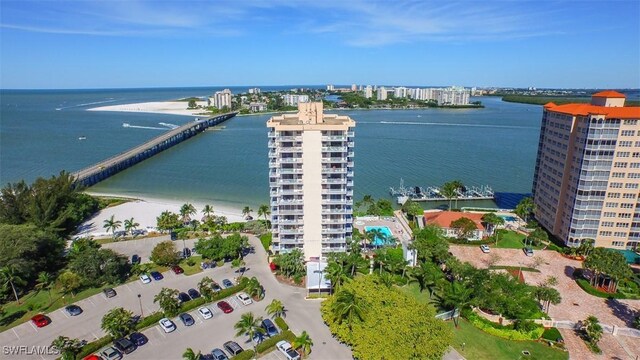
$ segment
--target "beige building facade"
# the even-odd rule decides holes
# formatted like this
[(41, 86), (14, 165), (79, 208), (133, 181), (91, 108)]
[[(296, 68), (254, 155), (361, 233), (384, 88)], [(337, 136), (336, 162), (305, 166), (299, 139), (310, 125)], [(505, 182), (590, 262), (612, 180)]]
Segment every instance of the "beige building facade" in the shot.
[(355, 123), (350, 117), (331, 114), (324, 114), (321, 102), (307, 102), (298, 104), (299, 113), (295, 114), (286, 114), (275, 116), (267, 121), (269, 141), (269, 172), (271, 217), (273, 238), (271, 250), (275, 253), (285, 253), (297, 248), (303, 250), (306, 260), (325, 258), (330, 252), (346, 252), (346, 244), (351, 239), (353, 228), (353, 182), (354, 160), (354, 133)]
[(570, 246), (579, 246), (584, 239), (594, 239), (597, 246), (619, 249), (638, 249), (640, 241), (640, 203), (638, 197), (640, 193), (640, 107), (625, 107), (625, 95), (614, 91), (603, 91), (593, 95), (591, 104), (573, 104), (557, 105), (550, 103), (544, 106), (533, 186), (534, 202), (536, 206), (535, 217), (543, 227)]

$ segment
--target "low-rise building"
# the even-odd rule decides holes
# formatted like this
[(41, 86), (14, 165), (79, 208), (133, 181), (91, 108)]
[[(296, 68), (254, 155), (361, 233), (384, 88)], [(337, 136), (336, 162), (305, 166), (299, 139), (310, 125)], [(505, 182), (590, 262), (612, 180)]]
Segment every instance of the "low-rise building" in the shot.
[(447, 237), (459, 237), (459, 230), (451, 227), (451, 223), (462, 218), (467, 218), (471, 220), (475, 223), (476, 227), (471, 236), (466, 239), (471, 240), (480, 240), (488, 235), (482, 221), (483, 214), (477, 213), (472, 213), (448, 211), (424, 211), (424, 220), (426, 225), (434, 224), (442, 228)]
[(249, 105), (249, 109), (253, 112), (259, 112), (266, 111), (267, 109), (267, 104), (262, 102), (251, 102)]

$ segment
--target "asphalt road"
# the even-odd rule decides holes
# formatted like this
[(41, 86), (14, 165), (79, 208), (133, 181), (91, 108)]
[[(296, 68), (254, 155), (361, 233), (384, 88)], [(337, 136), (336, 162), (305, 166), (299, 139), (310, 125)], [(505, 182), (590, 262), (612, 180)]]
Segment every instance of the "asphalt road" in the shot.
[[(310, 359), (352, 359), (350, 349), (333, 338), (320, 316), (320, 300), (305, 300), (306, 289), (284, 285), (278, 282), (268, 268), (266, 252), (256, 237), (250, 236), (250, 242), (255, 248), (255, 253), (244, 258), (248, 269), (246, 276), (256, 276), (265, 288), (265, 299), (260, 302), (245, 306), (234, 300), (229, 301), (236, 309), (232, 314), (221, 314), (213, 303), (209, 308), (217, 312), (213, 319), (205, 320), (201, 319), (194, 309), (192, 313), (197, 320), (196, 324), (190, 327), (183, 326), (180, 321), (174, 321), (178, 329), (175, 333), (164, 334), (157, 325), (144, 331), (151, 341), (125, 357), (144, 359), (152, 358), (161, 359), (180, 359), (185, 349), (191, 347), (196, 351), (209, 352), (229, 340), (236, 340), (242, 347), (251, 348), (250, 344), (245, 344), (246, 338), (235, 339), (233, 326), (243, 312), (250, 311), (257, 316), (266, 316), (264, 308), (274, 298), (281, 300), (287, 310), (286, 320), (293, 332), (299, 335), (304, 329), (308, 332), (314, 343)], [(220, 268), (208, 269), (192, 276), (176, 275), (167, 271), (163, 280), (146, 284), (137, 281), (116, 287), (118, 296), (108, 299), (102, 293), (76, 303), (85, 311), (77, 317), (68, 317), (62, 308), (47, 315), (52, 319), (52, 323), (43, 328), (36, 328), (30, 321), (0, 333), (0, 345), (5, 346), (25, 346), (29, 349), (47, 346), (59, 335), (90, 341), (105, 336), (100, 327), (101, 319), (106, 312), (115, 307), (122, 307), (131, 311), (135, 314), (141, 314), (140, 303), (136, 295), (141, 294), (142, 311), (146, 314), (157, 311), (159, 307), (153, 303), (153, 298), (163, 287), (174, 288), (184, 292), (190, 288), (196, 288), (197, 284), (204, 276), (208, 276), (219, 282), (225, 278), (231, 279), (236, 275), (228, 264)], [(128, 256), (136, 253), (147, 259), (154, 244), (164, 239), (154, 238), (108, 244), (103, 245)], [(55, 359), (56, 355), (7, 355), (3, 353), (2, 358), (11, 359)], [(279, 354), (275, 352), (268, 356), (272, 359), (278, 359)]]

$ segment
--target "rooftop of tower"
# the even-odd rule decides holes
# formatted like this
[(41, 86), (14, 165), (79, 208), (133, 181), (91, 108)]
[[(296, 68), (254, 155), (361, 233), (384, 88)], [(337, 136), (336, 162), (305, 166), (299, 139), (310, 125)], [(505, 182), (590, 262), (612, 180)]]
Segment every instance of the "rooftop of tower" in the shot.
[(300, 129), (324, 128), (328, 126), (342, 126), (351, 127), (355, 126), (355, 121), (348, 116), (333, 114), (325, 114), (323, 111), (323, 106), (322, 102), (304, 102), (298, 104), (298, 113), (294, 114), (282, 114), (271, 117), (267, 122), (268, 127), (284, 126), (297, 128), (301, 127)]

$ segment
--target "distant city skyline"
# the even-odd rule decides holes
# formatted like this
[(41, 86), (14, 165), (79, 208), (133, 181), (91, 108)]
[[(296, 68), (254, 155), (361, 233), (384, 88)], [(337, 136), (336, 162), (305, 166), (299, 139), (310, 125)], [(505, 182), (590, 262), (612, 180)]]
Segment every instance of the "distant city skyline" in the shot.
[(331, 84), (430, 86), (573, 88), (640, 88), (640, 1), (597, 2), (593, 1), (546, 2), (444, 2), (296, 1), (243, 2), (227, 1), (182, 3), (174, 1), (31, 1), (3, 0), (0, 4), (0, 89), (126, 88), (159, 87), (314, 85)]

